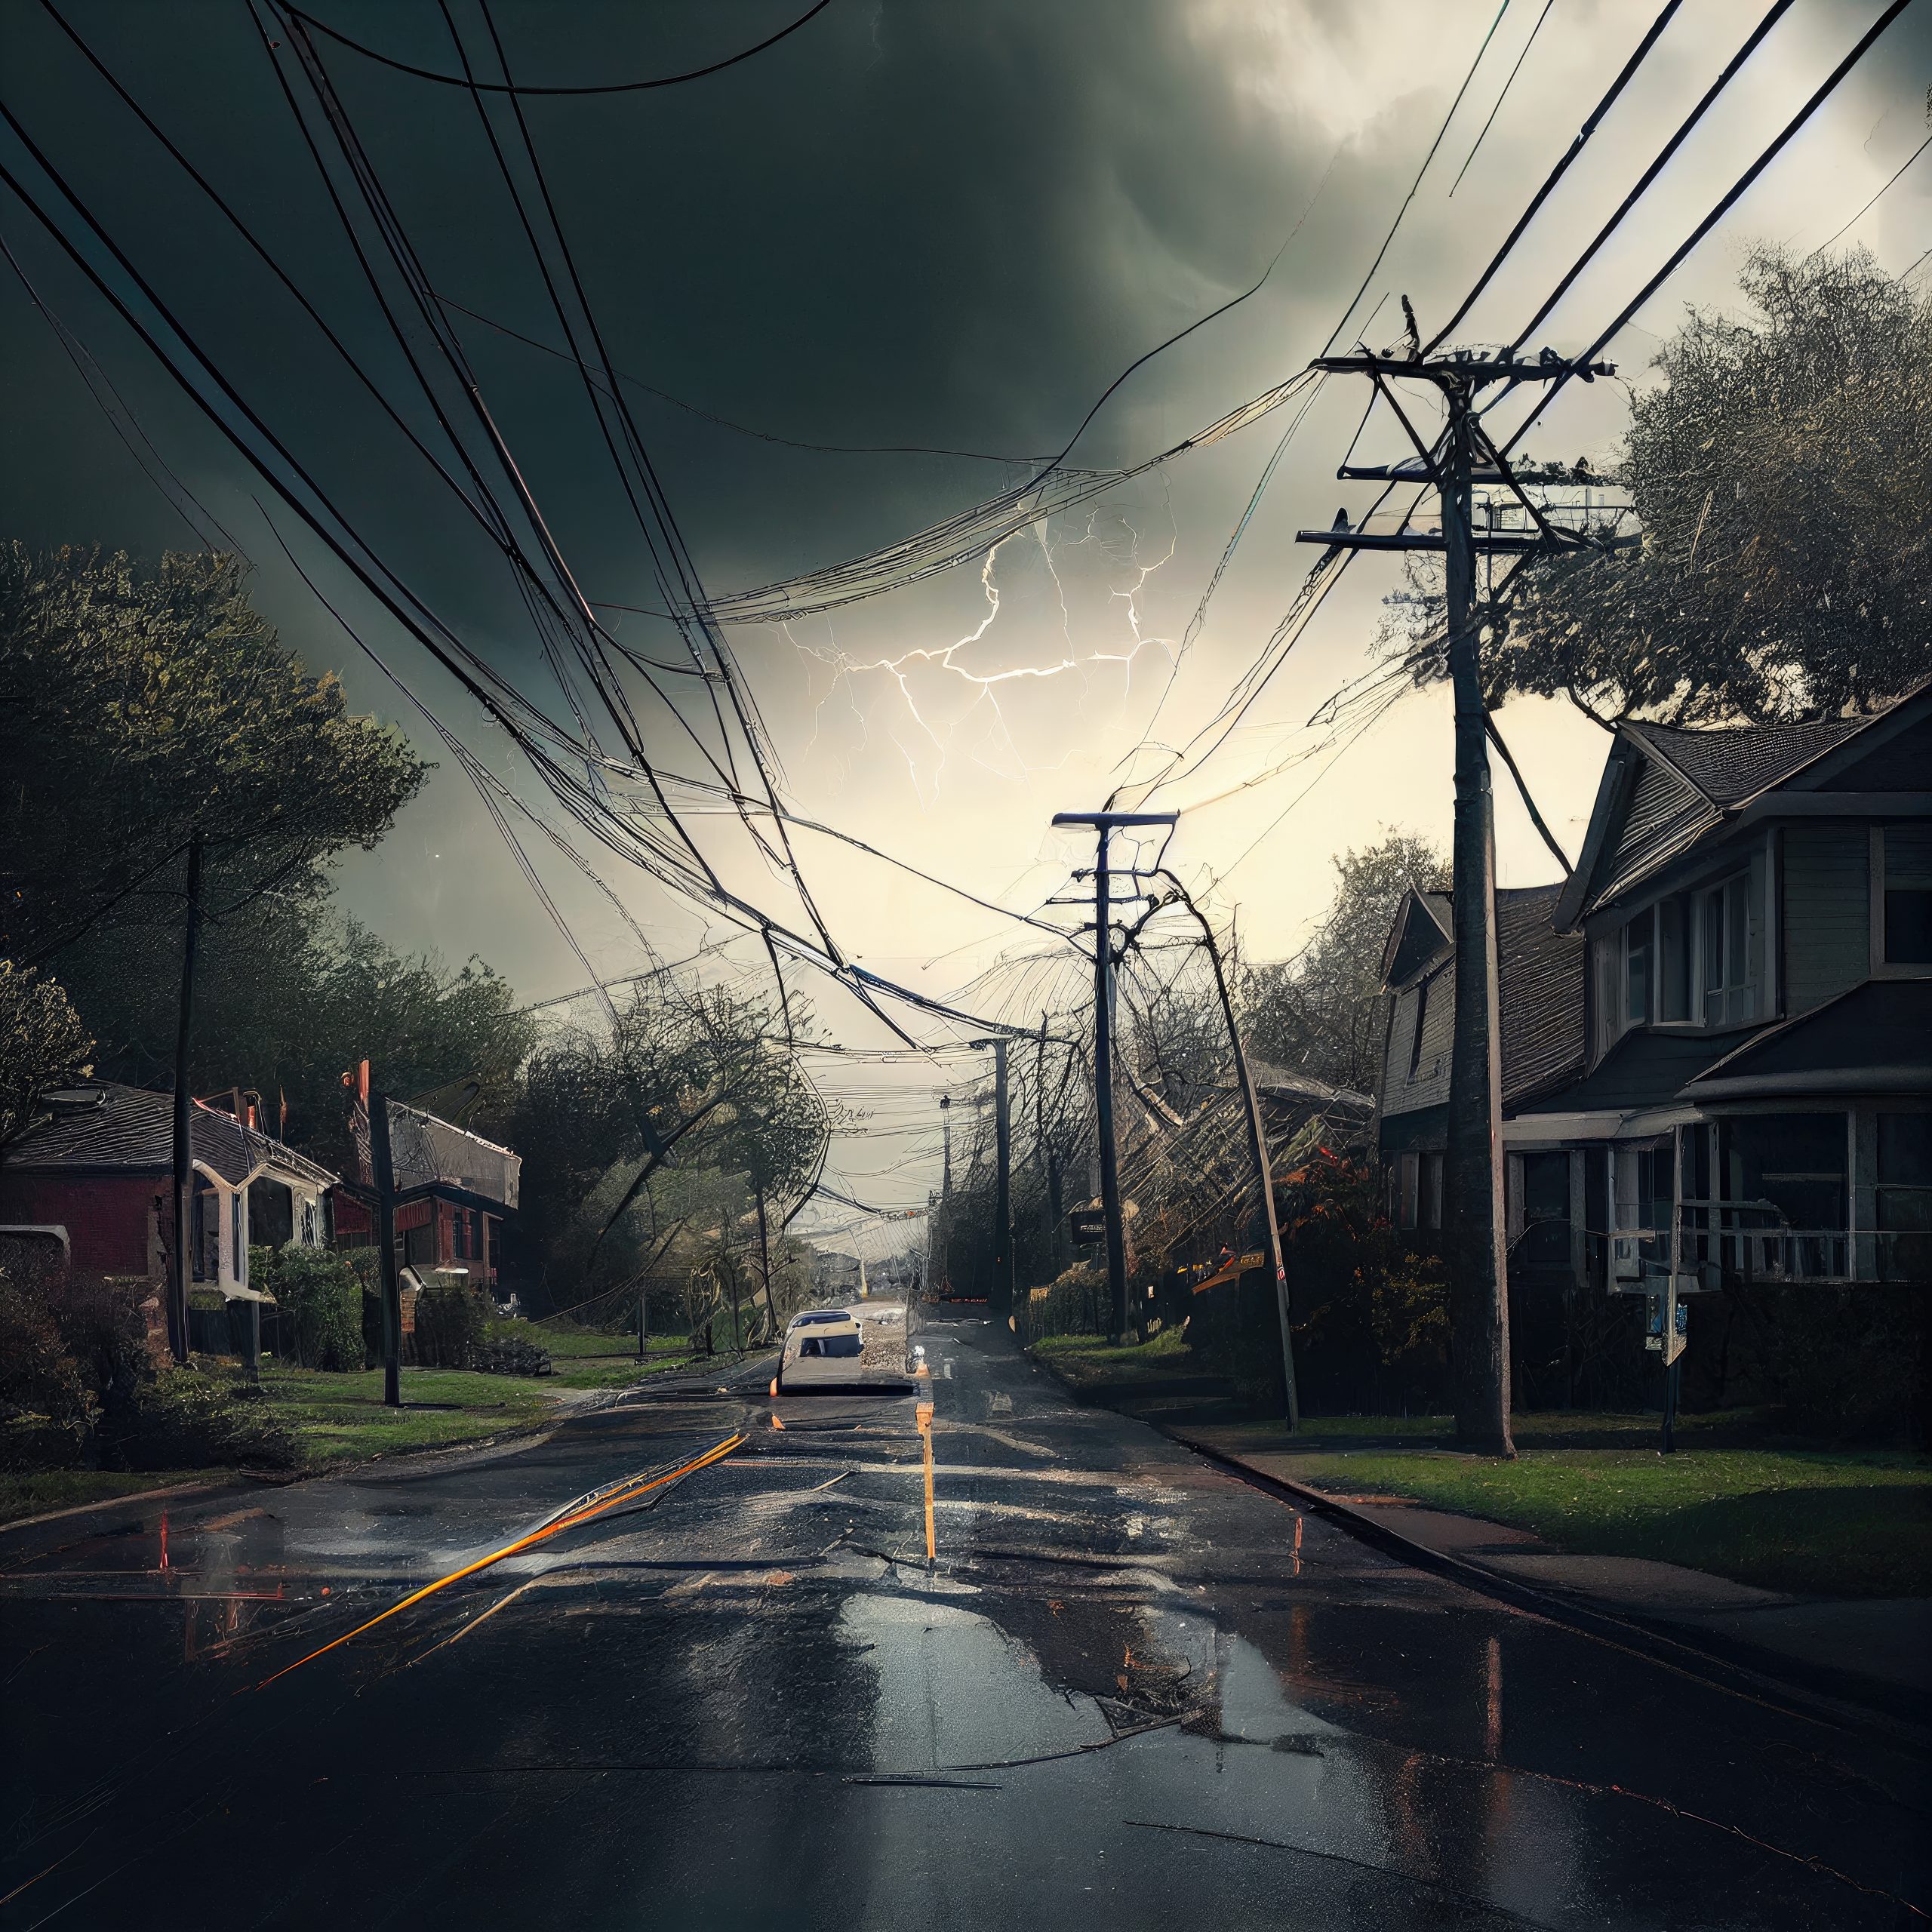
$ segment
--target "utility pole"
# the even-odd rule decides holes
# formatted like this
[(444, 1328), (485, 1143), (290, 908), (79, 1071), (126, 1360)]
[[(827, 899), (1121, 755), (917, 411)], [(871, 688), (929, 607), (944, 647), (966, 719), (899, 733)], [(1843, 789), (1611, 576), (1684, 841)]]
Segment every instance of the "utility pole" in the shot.
[(1097, 849), (1094, 872), (1095, 1043), (1094, 1086), (1101, 1200), (1104, 1220), (1109, 1306), (1115, 1337), (1124, 1337), (1129, 1327), (1128, 1290), (1114, 1130), (1112, 1084), (1114, 986), (1109, 921), (1109, 843), (1112, 830), (1122, 826), (1173, 826), (1178, 814), (1118, 812), (1056, 813), (1052, 824), (1091, 828), (1096, 832)]
[(996, 1157), (995, 1251), (990, 1297), (991, 1312), (1003, 1318), (1012, 1313), (1014, 1289), (1014, 1259), (1011, 1214), (1011, 1131), (1008, 1039), (1001, 1036), (992, 1041), (995, 1065), (995, 1154)]
[[(1454, 697), (1455, 750), (1453, 888), (1454, 1014), (1448, 1115), (1446, 1213), (1454, 1238), (1451, 1306), (1454, 1401), (1459, 1441), (1479, 1452), (1513, 1457), (1500, 1097), (1500, 996), (1495, 909), (1494, 826), (1475, 607), (1476, 555), (1597, 547), (1592, 538), (1552, 525), (1484, 434), (1472, 405), (1478, 387), (1497, 382), (1521, 383), (1614, 374), (1613, 365), (1571, 364), (1549, 355), (1531, 361), (1510, 352), (1489, 359), (1458, 350), (1432, 359), (1363, 352), (1316, 358), (1313, 368), (1368, 376), (1409, 437), (1416, 458), (1390, 467), (1344, 466), (1341, 476), (1433, 485), (1440, 500), (1440, 531), (1351, 530), (1343, 517), (1332, 530), (1298, 531), (1298, 540), (1347, 549), (1443, 552), (1445, 565), (1447, 655)], [(1478, 482), (1506, 485), (1521, 502), (1535, 528), (1475, 531), (1472, 485)], [(1426, 380), (1441, 395), (1447, 425), (1432, 444), (1420, 437), (1389, 386), (1392, 379)]]
[(943, 1094), (939, 1100), (943, 1135), (943, 1173), (937, 1229), (937, 1255), (940, 1286), (950, 1287), (949, 1253), (952, 1189), (951, 1158), (950, 1095)]
[(401, 1331), (399, 1269), (395, 1249), (394, 1168), (391, 1143), (389, 1103), (386, 1093), (371, 1091), (368, 1097), (372, 1183), (376, 1198), (376, 1230), (381, 1291), (381, 1320), (383, 1348), (384, 1405), (399, 1408)]
[(1272, 1165), (1256, 1088), (1238, 1032), (1228, 983), (1216, 940), (1209, 922), (1176, 881), (1176, 890), (1200, 924), (1229, 1038), (1262, 1203), (1263, 1232), (1275, 1287), (1284, 1374), (1287, 1425), (1291, 1433), (1299, 1430), (1300, 1420), (1298, 1390), (1293, 1349), (1287, 1275), (1272, 1188)]
[(187, 849), (186, 906), (178, 1011), (172, 1118), (172, 1180), (174, 1207), (174, 1235), (171, 1255), (168, 1328), (171, 1352), (177, 1364), (186, 1364), (189, 1353), (189, 1287), (192, 1271), (189, 1247), (192, 1239), (192, 1099), (189, 1091), (189, 1051), (200, 918), (203, 845), (199, 830), (191, 835)]

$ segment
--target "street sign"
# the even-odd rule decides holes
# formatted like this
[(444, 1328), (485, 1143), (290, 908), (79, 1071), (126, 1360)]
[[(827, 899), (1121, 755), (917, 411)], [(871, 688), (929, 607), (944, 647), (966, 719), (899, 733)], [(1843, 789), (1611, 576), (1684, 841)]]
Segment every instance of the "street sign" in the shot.
[(1076, 1209), (1068, 1214), (1068, 1223), (1072, 1239), (1077, 1244), (1097, 1244), (1104, 1241), (1106, 1232), (1104, 1212), (1100, 1209)]
[(1677, 1276), (1672, 1275), (1663, 1292), (1651, 1292), (1647, 1297), (1645, 1348), (1649, 1351), (1660, 1353), (1667, 1367), (1675, 1361), (1687, 1346), (1687, 1304), (1679, 1298)]

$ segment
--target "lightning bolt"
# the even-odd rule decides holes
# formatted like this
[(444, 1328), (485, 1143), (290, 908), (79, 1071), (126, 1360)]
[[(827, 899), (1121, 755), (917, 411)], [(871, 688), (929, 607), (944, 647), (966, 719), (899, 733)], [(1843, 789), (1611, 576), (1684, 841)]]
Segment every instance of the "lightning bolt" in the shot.
[[(1002, 696), (1011, 701), (1011, 690), (1072, 675), (1078, 681), (1084, 716), (1094, 672), (1102, 666), (1123, 666), (1131, 690), (1134, 665), (1146, 650), (1158, 649), (1172, 666), (1177, 640), (1149, 632), (1143, 606), (1149, 581), (1174, 559), (1177, 546), (1171, 502), (1164, 502), (1168, 534), (1160, 555), (1143, 558), (1144, 533), (1123, 512), (1113, 512), (1126, 543), (1109, 543), (1097, 509), (1089, 512), (1080, 534), (1056, 539), (1048, 518), (1001, 537), (984, 553), (978, 575), (985, 611), (972, 626), (946, 644), (917, 646), (873, 657), (855, 657), (839, 644), (828, 620), (825, 643), (803, 643), (783, 624), (786, 638), (809, 663), (831, 670), (831, 680), (814, 705), (814, 746), (824, 732), (824, 710), (841, 688), (859, 725), (862, 744), (869, 740), (868, 715), (859, 703), (858, 681), (864, 677), (884, 680), (896, 697), (896, 718), (886, 724), (885, 734), (903, 759), (923, 810), (936, 804), (949, 764), (959, 760), (961, 734), (983, 719), (984, 735), (964, 756), (977, 767), (1011, 783), (1062, 768), (1071, 749), (1048, 763), (1028, 760)], [(1002, 552), (1023, 536), (1031, 537), (1052, 586), (1064, 648), (1052, 662), (977, 669), (973, 659), (1009, 609), (998, 578)], [(1077, 593), (1062, 571), (1063, 554), (1088, 545), (1096, 546), (1110, 571), (1128, 573), (1128, 582), (1106, 583), (1106, 606), (1124, 620), (1124, 647), (1082, 648), (1074, 637)], [(959, 681), (971, 699), (949, 723), (921, 707), (915, 680), (934, 673)]]

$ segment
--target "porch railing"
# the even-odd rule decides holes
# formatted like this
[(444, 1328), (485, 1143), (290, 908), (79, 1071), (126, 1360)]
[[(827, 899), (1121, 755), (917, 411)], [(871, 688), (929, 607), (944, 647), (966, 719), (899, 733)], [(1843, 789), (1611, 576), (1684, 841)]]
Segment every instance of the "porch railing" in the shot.
[(1728, 1284), (1932, 1280), (1932, 1234), (1915, 1230), (1792, 1228), (1773, 1202), (1687, 1199), (1680, 1203), (1677, 1228), (1616, 1228), (1607, 1233), (1611, 1285), (1635, 1288), (1677, 1272), (1681, 1285), (1714, 1291)]

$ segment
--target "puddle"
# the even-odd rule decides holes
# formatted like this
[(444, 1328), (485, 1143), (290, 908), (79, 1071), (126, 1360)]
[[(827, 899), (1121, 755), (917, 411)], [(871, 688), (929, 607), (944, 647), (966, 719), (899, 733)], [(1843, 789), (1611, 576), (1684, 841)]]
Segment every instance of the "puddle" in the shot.
[(877, 1678), (870, 1755), (874, 1770), (906, 1774), (1025, 1758), (1105, 1741), (1112, 1733), (1094, 1700), (1077, 1694), (1063, 1695), (1047, 1684), (1035, 1656), (985, 1617), (951, 1604), (860, 1593), (847, 1600), (838, 1620), (839, 1635), (857, 1652)]

